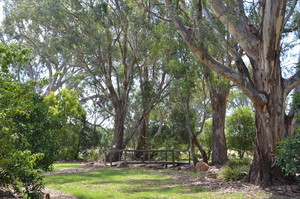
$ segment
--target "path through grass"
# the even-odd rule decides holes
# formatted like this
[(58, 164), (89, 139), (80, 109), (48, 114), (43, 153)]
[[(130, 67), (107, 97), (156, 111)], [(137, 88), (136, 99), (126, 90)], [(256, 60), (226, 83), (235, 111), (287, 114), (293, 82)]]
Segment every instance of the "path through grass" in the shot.
[(250, 194), (244, 195), (239, 193), (227, 194), (207, 190), (203, 187), (191, 187), (184, 184), (183, 182), (177, 181), (169, 177), (162, 175), (155, 171), (144, 168), (102, 168), (96, 171), (59, 175), (46, 176), (44, 177), (46, 187), (52, 189), (73, 195), (80, 199), (103, 199), (107, 198), (130, 199), (150, 199), (163, 198), (167, 199), (171, 198), (176, 199), (211, 198), (215, 199), (220, 198), (250, 198), (265, 198), (266, 194)]

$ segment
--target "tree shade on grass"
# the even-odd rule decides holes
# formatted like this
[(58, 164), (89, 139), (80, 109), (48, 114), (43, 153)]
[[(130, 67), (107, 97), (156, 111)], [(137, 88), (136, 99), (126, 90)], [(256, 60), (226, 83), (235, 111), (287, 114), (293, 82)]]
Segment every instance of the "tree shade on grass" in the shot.
[[(181, 181), (176, 180), (161, 174), (155, 171), (151, 171), (144, 168), (124, 168), (120, 169), (116, 168), (103, 168), (97, 171), (58, 175), (46, 176), (44, 179), (47, 188), (53, 189), (73, 195), (80, 199), (117, 198), (131, 199), (138, 198), (172, 198), (176, 199), (187, 198), (245, 198), (247, 196), (239, 193), (227, 194), (209, 191), (205, 188), (200, 186), (196, 187), (189, 187)], [(256, 198), (265, 198), (267, 194), (246, 194), (249, 196)]]

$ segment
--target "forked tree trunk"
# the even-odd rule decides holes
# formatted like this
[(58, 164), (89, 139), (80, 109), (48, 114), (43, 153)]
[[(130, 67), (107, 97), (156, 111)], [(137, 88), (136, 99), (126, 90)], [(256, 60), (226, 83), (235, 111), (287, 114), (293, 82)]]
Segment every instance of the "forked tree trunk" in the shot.
[(187, 97), (185, 103), (183, 107), (185, 118), (185, 124), (188, 131), (189, 141), (189, 149), (191, 153), (192, 161), (195, 166), (198, 161), (198, 160), (196, 156), (195, 147), (194, 133), (191, 124), (190, 114), (189, 103), (189, 97)]
[[(138, 140), (137, 146), (136, 149), (139, 150), (144, 150), (148, 149), (148, 133), (149, 135), (148, 124), (149, 118), (150, 117), (146, 116), (145, 117), (141, 123), (140, 127), (139, 131), (140, 129), (140, 134)], [(143, 153), (141, 152), (136, 152), (135, 155), (137, 158), (141, 158), (141, 157)]]
[(225, 121), (226, 107), (228, 91), (216, 91), (212, 89), (210, 89), (211, 94), (212, 114), (213, 121), (212, 124), (212, 129), (213, 127), (212, 134), (213, 132), (212, 139), (213, 144), (212, 151), (212, 164), (215, 165), (221, 165), (225, 164), (228, 160), (227, 153), (227, 149), (225, 135), (224, 128), (225, 130)]
[(207, 155), (203, 148), (197, 139), (197, 135), (196, 134), (193, 130), (191, 124), (191, 122), (189, 110), (189, 97), (188, 99), (187, 97), (186, 102), (183, 108), (184, 108), (185, 117), (186, 123), (186, 128), (188, 129), (189, 137), (189, 142), (191, 154), (194, 166), (198, 161), (198, 159), (196, 155), (195, 148), (195, 143), (198, 148), (202, 156), (204, 162), (207, 163), (208, 163), (208, 160)]

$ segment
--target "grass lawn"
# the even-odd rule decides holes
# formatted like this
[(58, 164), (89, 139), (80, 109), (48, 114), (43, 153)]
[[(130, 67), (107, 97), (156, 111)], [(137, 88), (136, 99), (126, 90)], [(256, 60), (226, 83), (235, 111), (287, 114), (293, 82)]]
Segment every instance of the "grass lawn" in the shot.
[(62, 169), (66, 169), (79, 167), (83, 165), (84, 164), (78, 163), (57, 163), (53, 164), (53, 170), (56, 171)]
[(232, 198), (236, 199), (249, 198), (265, 198), (269, 196), (265, 194), (250, 194), (244, 195), (239, 193), (227, 194), (209, 191), (202, 187), (197, 187), (191, 188), (184, 185), (183, 182), (178, 181), (160, 174), (154, 171), (150, 171), (146, 168), (137, 168), (102, 168), (96, 171), (60, 175), (44, 176), (45, 187), (73, 195), (80, 199), (103, 199), (107, 198), (130, 199), (152, 199), (161, 198), (170, 199), (209, 198), (217, 199), (218, 198)]

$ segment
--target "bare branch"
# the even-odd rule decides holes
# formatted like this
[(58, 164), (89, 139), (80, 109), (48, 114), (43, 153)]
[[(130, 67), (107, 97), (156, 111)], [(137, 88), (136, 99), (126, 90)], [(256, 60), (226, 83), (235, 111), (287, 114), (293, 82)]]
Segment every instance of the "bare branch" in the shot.
[(300, 72), (298, 69), (297, 73), (296, 73), (292, 76), (289, 78), (284, 80), (284, 93), (286, 97), (291, 91), (293, 89), (297, 86), (300, 85)]
[(285, 26), (294, 12), (295, 8), (297, 4), (298, 0), (294, 0), (292, 4), (289, 12), (286, 16), (284, 20), (284, 26)]

